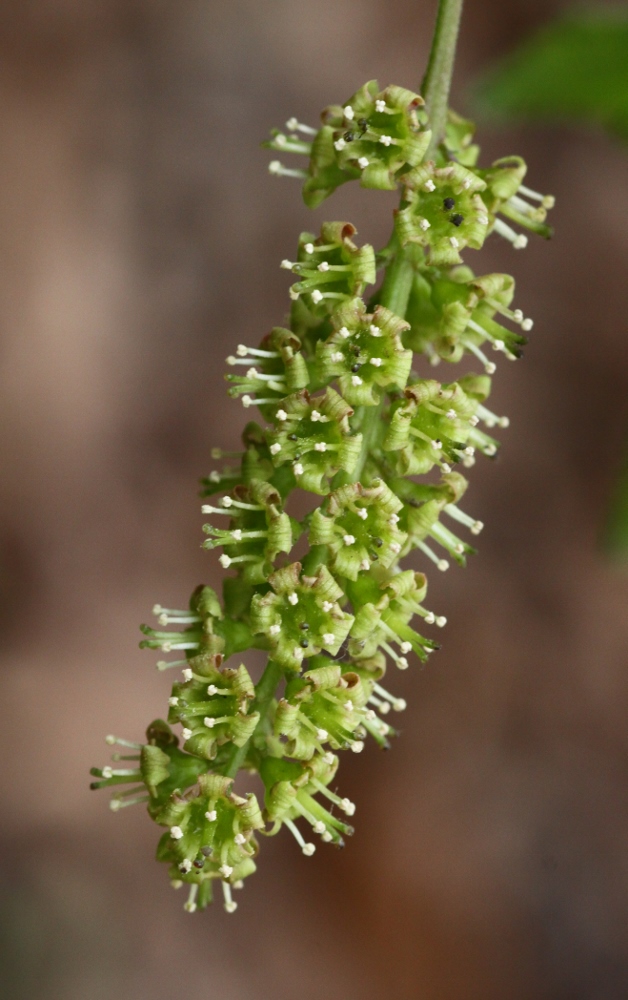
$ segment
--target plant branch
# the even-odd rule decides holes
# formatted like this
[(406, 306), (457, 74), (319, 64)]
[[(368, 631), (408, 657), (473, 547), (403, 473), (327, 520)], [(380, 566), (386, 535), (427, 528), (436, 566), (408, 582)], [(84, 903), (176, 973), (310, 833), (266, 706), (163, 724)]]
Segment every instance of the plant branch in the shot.
[(462, 12), (463, 0), (439, 0), (439, 4), (433, 40), (427, 69), (422, 86), (422, 90), (433, 133), (429, 153), (433, 152), (441, 141), (445, 131), (449, 94), (453, 70), (457, 39)]

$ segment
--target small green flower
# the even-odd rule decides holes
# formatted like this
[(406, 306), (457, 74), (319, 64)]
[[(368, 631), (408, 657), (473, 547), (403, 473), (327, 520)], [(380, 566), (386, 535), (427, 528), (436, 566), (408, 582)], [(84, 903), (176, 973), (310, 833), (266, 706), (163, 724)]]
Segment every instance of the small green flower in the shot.
[(345, 595), (325, 566), (320, 566), (315, 576), (301, 575), (301, 563), (293, 563), (273, 573), (268, 580), (273, 590), (264, 595), (254, 594), (251, 606), (251, 627), (255, 634), (264, 634), (268, 639), (272, 658), (287, 670), (299, 670), (303, 659), (318, 654), (323, 649), (336, 656), (353, 623), (353, 616), (342, 611), (338, 603)]
[(362, 299), (353, 299), (336, 310), (332, 318), (334, 331), (324, 342), (318, 341), (316, 349), (317, 372), (321, 383), (337, 378), (343, 398), (352, 406), (374, 405), (381, 399), (381, 391), (384, 387), (403, 389), (409, 376), (412, 363), (412, 352), (403, 348), (400, 334), (408, 328), (408, 324), (384, 307), (378, 306), (369, 314)]
[(351, 434), (349, 418), (354, 413), (351, 407), (333, 388), (327, 388), (323, 396), (311, 397), (306, 390), (285, 398), (275, 415), (275, 428), (267, 436), (270, 452), (276, 467), (289, 461), (297, 484), (302, 488), (318, 494), (325, 494), (328, 490), (328, 480), (340, 469), (352, 473), (360, 453), (362, 438), (361, 434)]
[(253, 734), (259, 720), (259, 713), (249, 711), (249, 703), (255, 696), (254, 686), (246, 668), (242, 663), (236, 670), (227, 669), (205, 668), (202, 674), (194, 672), (194, 661), (190, 661), (189, 673), (184, 681), (173, 686), (169, 703), (170, 707), (168, 719), (170, 724), (179, 723), (183, 726), (182, 734), (186, 751), (209, 760), (214, 759), (220, 747), (229, 742), (239, 747), (244, 746)]
[(141, 630), (147, 638), (140, 642), (140, 648), (160, 650), (164, 652), (185, 652), (186, 656), (202, 652), (211, 656), (221, 654), (225, 645), (224, 637), (217, 631), (222, 617), (222, 611), (216, 593), (210, 587), (201, 587), (196, 590), (192, 596), (189, 610), (168, 609), (156, 604), (152, 610), (161, 626), (176, 625), (186, 626), (183, 630), (157, 630), (145, 625), (140, 626)]
[[(392, 85), (381, 91), (377, 81), (369, 81), (342, 105), (331, 105), (322, 112), (323, 127), (317, 131), (292, 119), (286, 125), (291, 135), (275, 130), (266, 146), (278, 151), (310, 155), (309, 173), (287, 169), (277, 160), (269, 165), (270, 172), (279, 175), (304, 177), (303, 196), (306, 206), (316, 207), (340, 185), (358, 178), (362, 187), (372, 189), (395, 190), (400, 174), (423, 161), (431, 140), (431, 133), (425, 126), (427, 119), (422, 109), (424, 102), (421, 96), (401, 87)], [(296, 132), (308, 135), (307, 142), (301, 139)]]
[(255, 794), (249, 792), (244, 799), (231, 791), (232, 779), (217, 775), (200, 775), (196, 794), (184, 797), (175, 792), (155, 817), (157, 823), (170, 828), (160, 839), (157, 854), (158, 860), (171, 864), (171, 879), (189, 884), (191, 889), (185, 908), (190, 913), (198, 907), (199, 895), (205, 906), (211, 899), (211, 881), (219, 878), (225, 891), (225, 909), (230, 913), (236, 909), (229, 887), (237, 884), (255, 871), (254, 858), (259, 848), (254, 833), (265, 826)]
[(397, 471), (403, 475), (426, 474), (437, 464), (446, 474), (451, 471), (451, 463), (458, 463), (464, 453), (478, 402), (466, 395), (458, 383), (442, 384), (434, 380), (421, 380), (408, 386), (405, 393), (405, 399), (393, 405), (391, 420), (383, 447), (386, 452), (395, 454)]
[(524, 317), (521, 310), (510, 308), (514, 293), (514, 281), (509, 275), (491, 274), (476, 278), (468, 268), (456, 267), (447, 272), (425, 272), (414, 282), (408, 309), (411, 330), (404, 336), (405, 342), (415, 350), (426, 351), (434, 364), (441, 360), (458, 363), (466, 351), (474, 355), (481, 363), (488, 374), (495, 373), (496, 365), (487, 358), (481, 348), (487, 344), (495, 351), (503, 353), (511, 360), (521, 356), (521, 347), (527, 342), (526, 338), (495, 320), (496, 315), (527, 331), (533, 327), (532, 320)]
[(306, 842), (295, 823), (296, 819), (304, 819), (324, 842), (343, 846), (343, 835), (353, 835), (353, 828), (335, 816), (315, 798), (315, 794), (321, 794), (350, 817), (356, 811), (353, 803), (330, 792), (327, 786), (335, 774), (338, 762), (337, 757), (330, 753), (324, 757), (318, 756), (307, 762), (290, 761), (285, 759), (267, 758), (263, 763), (260, 771), (265, 787), (265, 811), (269, 821), (274, 822), (274, 832), (278, 832), (282, 824), (288, 828), (307, 857), (313, 855), (316, 849), (314, 843)]
[[(355, 246), (351, 238), (358, 232), (352, 224), (344, 222), (323, 223), (319, 239), (309, 232), (300, 234), (298, 260), (294, 262), (283, 260), (280, 267), (293, 271), (301, 279), (291, 286), (290, 293), (293, 302), (305, 295), (309, 311), (316, 316), (322, 316), (345, 300), (362, 294), (366, 286), (376, 281), (375, 255), (372, 245)], [(289, 387), (289, 391), (304, 387), (306, 383)]]
[[(229, 516), (229, 528), (217, 528), (210, 524), (204, 525), (202, 530), (213, 537), (203, 542), (204, 548), (211, 549), (221, 546), (224, 552), (220, 559), (221, 565), (226, 568), (236, 565), (241, 570), (244, 581), (253, 584), (263, 583), (272, 571), (272, 564), (280, 552), (289, 553), (293, 544), (293, 524), (287, 514), (281, 510), (281, 499), (277, 490), (268, 483), (253, 480), (247, 487), (238, 487), (231, 493), (221, 499), (219, 507), (204, 504), (202, 511), (207, 514)], [(298, 526), (294, 523), (294, 532), (298, 533)]]
[(428, 249), (430, 263), (440, 267), (461, 264), (460, 251), (468, 246), (480, 250), (488, 234), (490, 222), (488, 211), (479, 192), (485, 191), (486, 183), (475, 172), (455, 162), (439, 167), (428, 161), (403, 176), (405, 206), (397, 212), (395, 226), (401, 244), (415, 243)]
[[(431, 651), (439, 648), (439, 644), (422, 636), (410, 627), (409, 623), (415, 615), (420, 615), (429, 623), (437, 622), (437, 618), (423, 607), (422, 602), (428, 589), (424, 575), (407, 570), (383, 582), (376, 597), (376, 602), (364, 602), (356, 612), (355, 621), (351, 630), (350, 655), (359, 662), (361, 657), (371, 658), (378, 649), (382, 649), (400, 669), (408, 669), (407, 653), (413, 651), (423, 663)], [(390, 643), (394, 643), (400, 648), (398, 653)]]
[[(233, 398), (242, 396), (243, 405), (247, 408), (252, 405), (269, 405), (289, 393), (308, 386), (309, 378), (306, 364), (300, 351), (301, 345), (299, 338), (291, 331), (277, 326), (263, 341), (260, 348), (249, 348), (242, 344), (238, 346), (236, 355), (228, 356), (227, 363), (231, 366), (245, 366), (248, 370), (242, 375), (226, 374), (226, 379), (232, 384), (228, 394)], [(269, 397), (269, 393), (277, 394)]]
[(356, 581), (359, 573), (370, 570), (372, 563), (387, 569), (397, 560), (407, 537), (398, 527), (399, 518), (398, 513), (403, 507), (402, 503), (382, 480), (376, 479), (369, 488), (357, 483), (341, 487), (329, 496), (323, 507), (315, 510), (310, 523), (309, 540), (311, 546), (327, 545), (329, 564), (335, 574)]

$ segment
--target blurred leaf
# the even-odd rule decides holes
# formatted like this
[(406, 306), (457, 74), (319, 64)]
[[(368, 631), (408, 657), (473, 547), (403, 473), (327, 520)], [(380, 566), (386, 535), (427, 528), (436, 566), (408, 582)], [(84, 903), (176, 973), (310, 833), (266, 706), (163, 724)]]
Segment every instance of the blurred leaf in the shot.
[(628, 557), (628, 462), (627, 462), (615, 486), (610, 510), (605, 527), (603, 540), (604, 546), (608, 552), (624, 559)]
[(628, 6), (574, 11), (551, 23), (485, 76), (477, 88), (474, 102), (479, 114), (489, 117), (511, 117), (539, 120), (570, 120), (596, 122), (628, 141)]

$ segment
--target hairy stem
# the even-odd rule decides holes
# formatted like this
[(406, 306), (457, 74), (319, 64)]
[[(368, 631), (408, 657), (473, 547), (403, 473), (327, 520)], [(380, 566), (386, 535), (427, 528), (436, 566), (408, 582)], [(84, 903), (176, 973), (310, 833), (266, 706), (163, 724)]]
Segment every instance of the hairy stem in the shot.
[(433, 153), (443, 137), (445, 129), (449, 94), (453, 70), (457, 39), (462, 12), (463, 0), (439, 0), (439, 4), (434, 35), (427, 69), (422, 86), (422, 92), (426, 102), (426, 109), (430, 117), (430, 125), (433, 134), (429, 153)]

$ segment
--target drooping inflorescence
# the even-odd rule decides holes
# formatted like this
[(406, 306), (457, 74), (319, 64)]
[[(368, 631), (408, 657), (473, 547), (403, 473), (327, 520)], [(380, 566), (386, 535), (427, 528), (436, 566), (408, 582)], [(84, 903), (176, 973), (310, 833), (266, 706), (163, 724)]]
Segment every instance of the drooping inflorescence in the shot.
[[(384, 748), (395, 732), (388, 715), (406, 708), (385, 676), (390, 667), (406, 670), (414, 658), (424, 662), (438, 646), (433, 633), (447, 622), (425, 606), (427, 577), (402, 563), (413, 551), (424, 568), (447, 570), (452, 560), (462, 565), (483, 525), (459, 506), (468, 484), (458, 468), (471, 468), (479, 455), (494, 457), (499, 442), (488, 432), (509, 422), (485, 407), (497, 358), (517, 359), (533, 322), (512, 306), (515, 281), (505, 273), (476, 276), (461, 256), (466, 249), (479, 250), (492, 232), (518, 248), (526, 246), (525, 230), (549, 237), (545, 216), (554, 201), (524, 186), (525, 163), (513, 156), (482, 169), (472, 124), (450, 111), (444, 139), (434, 149), (423, 98), (407, 90), (370, 81), (343, 104), (327, 107), (318, 130), (292, 119), (266, 143), (275, 151), (306, 156), (307, 170), (270, 163), (270, 173), (301, 178), (306, 205), (317, 206), (340, 185), (357, 179), (364, 188), (401, 191), (390, 243), (379, 252), (355, 243), (356, 229), (347, 222), (325, 222), (319, 234), (302, 233), (294, 259), (280, 264), (293, 275), (287, 326), (273, 328), (256, 348), (239, 345), (228, 359), (228, 395), (262, 418), (245, 426), (240, 454), (211, 453), (219, 465), (203, 480), (205, 549), (218, 549), (225, 576), (222, 602), (210, 587), (197, 587), (186, 611), (155, 606), (157, 628), (142, 626), (144, 647), (173, 655), (156, 666), (182, 671), (169, 696), (167, 719), (150, 723), (144, 743), (106, 737), (125, 752), (114, 753), (114, 765), (92, 770), (95, 788), (112, 787), (112, 810), (143, 802), (163, 832), (157, 851), (176, 887), (188, 884), (187, 912), (209, 904), (214, 881), (220, 881), (227, 913), (236, 909), (232, 894), (254, 870), (260, 838), (288, 829), (306, 857), (316, 850), (312, 836), (337, 845), (352, 832), (353, 803), (336, 790), (340, 750), (362, 751), (368, 737)], [(443, 383), (427, 375), (434, 365), (465, 362), (482, 369)], [(233, 780), (240, 771), (261, 777), (265, 799), (234, 792)], [(267, 666), (256, 685), (241, 658), (251, 648), (267, 652)], [(311, 511), (298, 520), (290, 511), (294, 491), (312, 494)]]

